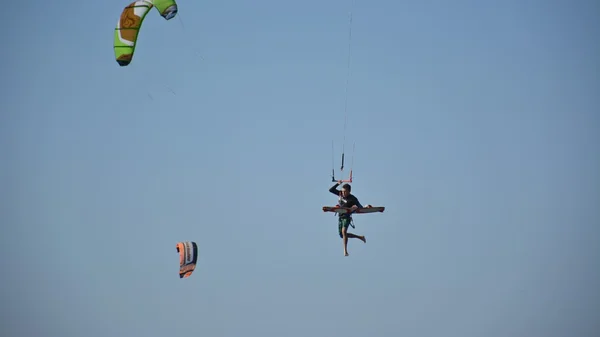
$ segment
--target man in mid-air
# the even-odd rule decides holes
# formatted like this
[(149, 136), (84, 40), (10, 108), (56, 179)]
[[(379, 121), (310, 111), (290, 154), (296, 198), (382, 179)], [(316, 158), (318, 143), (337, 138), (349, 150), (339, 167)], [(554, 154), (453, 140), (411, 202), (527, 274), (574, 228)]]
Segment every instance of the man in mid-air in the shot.
[[(343, 208), (349, 208), (353, 211), (359, 208), (363, 208), (359, 201), (351, 192), (351, 186), (347, 183), (342, 186), (342, 191), (336, 189), (343, 181), (339, 181), (328, 190), (337, 196), (338, 196), (338, 205)], [(349, 238), (356, 238), (366, 243), (366, 239), (365, 236), (356, 235), (347, 231), (352, 221), (351, 212), (347, 213), (339, 213), (338, 225), (339, 235), (343, 240), (344, 252), (344, 256), (348, 256), (347, 243)], [(371, 205), (367, 205), (366, 208), (372, 207)]]

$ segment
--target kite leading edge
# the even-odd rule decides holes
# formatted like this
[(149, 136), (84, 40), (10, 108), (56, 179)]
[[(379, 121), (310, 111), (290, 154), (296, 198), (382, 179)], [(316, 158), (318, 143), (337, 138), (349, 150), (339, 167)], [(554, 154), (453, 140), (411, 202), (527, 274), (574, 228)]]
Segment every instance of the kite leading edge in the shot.
[(180, 267), (179, 274), (180, 278), (187, 278), (192, 274), (196, 267), (198, 252), (197, 244), (192, 241), (186, 241), (182, 242), (178, 242), (176, 246), (177, 251), (180, 257)]
[(155, 7), (162, 17), (169, 20), (176, 16), (178, 9), (177, 4), (175, 0), (143, 0), (141, 1), (134, 1), (124, 8), (117, 23), (114, 34), (114, 48), (115, 58), (118, 64), (123, 67), (130, 64), (134, 54), (139, 31), (146, 16), (151, 9)]

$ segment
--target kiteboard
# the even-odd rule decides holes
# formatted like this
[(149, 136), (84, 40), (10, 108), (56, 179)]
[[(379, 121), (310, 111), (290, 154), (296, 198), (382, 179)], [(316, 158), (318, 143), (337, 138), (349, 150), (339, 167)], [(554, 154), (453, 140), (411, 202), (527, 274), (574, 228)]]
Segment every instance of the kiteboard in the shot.
[(384, 212), (385, 208), (385, 207), (381, 206), (365, 208), (359, 208), (353, 211), (352, 212), (350, 208), (345, 208), (337, 206), (323, 206), (323, 211), (326, 212), (334, 212), (342, 214), (345, 214), (350, 212), (354, 214), (364, 214), (369, 213)]

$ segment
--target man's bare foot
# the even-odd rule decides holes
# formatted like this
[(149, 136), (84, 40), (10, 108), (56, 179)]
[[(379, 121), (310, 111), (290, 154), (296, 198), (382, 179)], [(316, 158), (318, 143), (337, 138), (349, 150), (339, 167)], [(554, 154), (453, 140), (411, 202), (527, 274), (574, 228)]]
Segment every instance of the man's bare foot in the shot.
[(364, 236), (360, 236), (359, 239), (365, 243), (366, 243), (366, 237)]
[(344, 256), (349, 256), (348, 252), (344, 252)]

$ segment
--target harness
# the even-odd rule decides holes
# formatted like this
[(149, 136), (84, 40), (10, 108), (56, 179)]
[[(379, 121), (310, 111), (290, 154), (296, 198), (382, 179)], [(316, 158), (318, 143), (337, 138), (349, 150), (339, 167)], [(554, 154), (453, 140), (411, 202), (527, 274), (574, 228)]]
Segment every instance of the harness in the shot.
[[(350, 219), (350, 226), (353, 228), (355, 228), (354, 221), (352, 217), (350, 216), (347, 217)], [(339, 214), (340, 219), (343, 215), (344, 214)], [(337, 216), (339, 215), (334, 213), (334, 214), (332, 215)]]
[[(343, 206), (347, 201), (340, 195), (338, 198), (338, 204), (340, 207), (344, 207)], [(355, 228), (353, 219), (351, 215), (353, 213), (351, 213), (347, 214), (347, 216), (350, 220), (350, 226), (353, 228)], [(339, 214), (339, 216), (340, 218), (345, 216), (345, 214)], [(334, 216), (337, 214), (333, 213)]]

